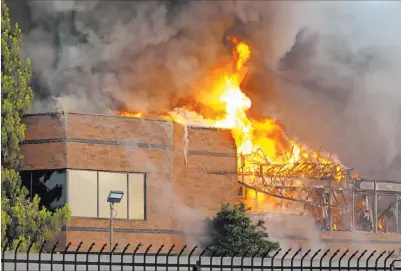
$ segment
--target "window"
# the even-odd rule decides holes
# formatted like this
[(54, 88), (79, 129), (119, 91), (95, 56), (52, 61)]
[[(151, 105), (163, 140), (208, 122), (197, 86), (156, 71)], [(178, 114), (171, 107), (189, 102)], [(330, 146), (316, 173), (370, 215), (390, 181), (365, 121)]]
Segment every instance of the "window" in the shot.
[(129, 174), (128, 192), (129, 206), (129, 219), (136, 219), (141, 220), (145, 219), (145, 178), (144, 174)]
[(107, 203), (107, 198), (111, 190), (123, 191), (124, 193), (123, 197), (120, 203), (114, 205), (114, 209), (116, 212), (116, 218), (123, 218), (128, 219), (128, 214), (127, 209), (128, 211), (127, 200), (128, 197), (127, 192), (127, 174), (120, 173), (104, 172), (99, 172), (99, 217), (104, 218), (110, 218), (110, 206), (108, 202)]
[(39, 170), (37, 171), (24, 171), (20, 172), (22, 183), (29, 191), (29, 195), (32, 200), (36, 194), (41, 198), (40, 204), (48, 209), (53, 211), (57, 208), (63, 207), (66, 202), (66, 181), (65, 170)]
[(116, 190), (123, 191), (124, 195), (122, 201), (114, 206), (116, 213), (116, 218), (125, 219), (131, 219), (142, 220), (146, 219), (145, 203), (146, 199), (145, 174), (141, 173), (124, 173), (76, 170), (68, 170), (68, 204), (71, 206), (72, 216), (79, 217), (89, 217), (110, 218), (110, 206), (107, 200), (110, 190)]
[(68, 203), (72, 211), (72, 216), (89, 217), (97, 217), (98, 213), (97, 206), (97, 171), (72, 170), (68, 170)]

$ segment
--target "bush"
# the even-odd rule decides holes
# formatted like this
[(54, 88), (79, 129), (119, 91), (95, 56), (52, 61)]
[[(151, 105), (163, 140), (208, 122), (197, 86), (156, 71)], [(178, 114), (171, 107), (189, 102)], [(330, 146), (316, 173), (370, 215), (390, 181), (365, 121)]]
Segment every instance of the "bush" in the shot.
[(218, 212), (216, 216), (211, 219), (208, 219), (208, 229), (211, 237), (203, 243), (208, 246), (210, 250), (215, 251), (215, 256), (232, 255), (235, 253), (243, 253), (247, 251), (249, 255), (261, 256), (270, 250), (272, 251), (279, 248), (279, 242), (274, 242), (269, 240), (264, 221), (260, 220), (255, 224), (254, 224), (248, 215), (247, 217), (245, 205), (242, 203), (233, 205), (227, 204), (223, 204), (221, 211)]

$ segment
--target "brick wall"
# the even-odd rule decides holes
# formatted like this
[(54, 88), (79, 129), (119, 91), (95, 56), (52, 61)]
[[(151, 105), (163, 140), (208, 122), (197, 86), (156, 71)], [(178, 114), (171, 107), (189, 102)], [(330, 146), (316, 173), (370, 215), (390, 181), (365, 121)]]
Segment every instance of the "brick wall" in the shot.
[[(236, 150), (234, 141), (229, 131), (194, 127), (184, 127), (179, 124), (163, 120), (140, 119), (114, 116), (71, 114), (50, 114), (28, 115), (23, 120), (27, 127), (26, 139), (21, 148), (25, 156), (22, 169), (27, 170), (60, 168), (136, 172), (147, 172), (147, 198), (146, 207), (147, 221), (114, 220), (114, 240), (124, 247), (126, 243), (131, 243), (131, 248), (140, 241), (144, 244), (154, 243), (153, 249), (162, 244), (169, 246), (173, 244), (178, 248), (184, 244), (191, 246), (196, 244), (197, 238), (195, 234), (203, 231), (202, 218), (216, 214), (223, 202), (237, 202)], [(65, 233), (60, 234), (58, 238), (64, 243), (72, 242), (72, 249), (82, 240), (87, 246), (96, 241), (96, 249), (108, 241), (108, 219), (73, 218), (68, 224)], [(368, 241), (370, 246), (379, 246), (387, 249), (396, 247), (401, 235), (367, 233), (359, 237), (352, 237), (352, 233), (333, 232), (320, 234), (318, 238), (324, 241), (330, 247), (343, 247), (364, 246), (363, 240)], [(301, 244), (306, 245), (311, 243), (300, 234), (295, 236), (283, 233), (283, 226), (274, 226), (271, 232), (281, 232), (283, 238), (291, 245)]]
[[(179, 124), (164, 120), (144, 119), (99, 115), (70, 114), (47, 114), (26, 116), (24, 122), (27, 126), (27, 137), (22, 147), (25, 157), (22, 170), (66, 168), (77, 169), (134, 172), (147, 172), (146, 206), (147, 220), (143, 221), (125, 220), (114, 220), (115, 240), (121, 245), (125, 243), (150, 242), (172, 244), (196, 243), (193, 234), (203, 231), (203, 217), (215, 214), (223, 202), (235, 202), (237, 194), (235, 181), (236, 163), (234, 142), (229, 131), (191, 127), (185, 128)], [(67, 226), (65, 237), (67, 243), (72, 240), (72, 247), (81, 240), (88, 244), (94, 241), (98, 244), (108, 242), (108, 219), (73, 218)]]

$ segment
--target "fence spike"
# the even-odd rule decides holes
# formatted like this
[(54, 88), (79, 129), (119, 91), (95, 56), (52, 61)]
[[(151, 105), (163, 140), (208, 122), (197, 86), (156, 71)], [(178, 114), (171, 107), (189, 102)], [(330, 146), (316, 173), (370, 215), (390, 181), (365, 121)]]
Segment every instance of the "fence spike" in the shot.
[(387, 264), (388, 259), (394, 254), (395, 250), (393, 250), (393, 251), (389, 253), (389, 255), (385, 258), (384, 265), (385, 270), (386, 270)]
[(376, 250), (374, 250), (369, 256), (366, 261), (366, 270), (370, 270), (368, 268), (370, 259), (371, 259), (376, 252)]
[(368, 249), (365, 249), (362, 254), (358, 257), (357, 264), (357, 270), (359, 270), (360, 261), (362, 257), (366, 254), (367, 250)]
[(159, 253), (161, 252), (164, 246), (164, 244), (162, 244), (157, 251), (155, 257), (155, 264), (156, 262), (155, 270), (157, 271), (158, 267), (158, 265), (157, 267)]
[(113, 247), (111, 251), (110, 251), (109, 266), (110, 270), (112, 270), (112, 261), (113, 255), (116, 249), (119, 245), (117, 242)]
[(293, 248), (289, 248), (285, 253), (282, 258), (281, 261), (281, 270), (283, 271), (284, 269), (284, 260), (289, 253), (292, 249)]
[(190, 252), (188, 256), (188, 271), (190, 271), (191, 261), (192, 254), (194, 253), (198, 246), (197, 246), (193, 247), (193, 248)]
[(6, 238), (3, 242), (4, 244), (4, 245), (2, 249), (2, 254), (4, 259), (6, 249), (8, 248), (9, 242)]
[(268, 247), (270, 248), (262, 255), (261, 264), (261, 270), (265, 269), (264, 268), (264, 260), (267, 255), (268, 257), (268, 255), (272, 249), (272, 247)]
[(210, 262), (210, 271), (212, 271), (212, 260), (214, 256), (217, 252), (217, 250), (213, 250), (212, 255), (211, 253), (209, 264)]
[(169, 257), (171, 253), (175, 246), (175, 244), (173, 244), (169, 250), (166, 256), (166, 270), (168, 271), (169, 269)]
[(319, 249), (319, 250), (315, 252), (310, 261), (310, 269), (313, 270), (313, 263), (314, 259), (321, 251), (321, 249)]
[[(5, 251), (7, 250), (8, 246), (8, 241), (6, 238), (3, 243), (4, 243), (4, 245), (2, 249), (2, 259), (4, 259), (5, 259)], [(4, 270), (4, 266), (5, 264), (4, 260), (2, 262), (2, 270)]]
[(302, 256), (301, 260), (300, 264), (301, 262), (301, 271), (303, 270), (303, 264), (304, 260), (306, 257), (311, 251), (311, 249), (310, 249)]
[[(59, 243), (59, 241), (57, 241), (53, 247), (51, 251), (51, 271), (53, 271), (53, 258), (54, 252)], [(27, 264), (29, 261), (28, 256), (27, 258)]]
[(271, 271), (273, 271), (274, 262), (274, 258), (279, 254), (282, 249), (280, 247), (273, 256), (271, 260), (271, 267), (270, 265)]
[(336, 251), (335, 252), (332, 256), (331, 258), (330, 256), (329, 265), (329, 270), (331, 270), (332, 262), (332, 261), (337, 255), (340, 251), (340, 249), (339, 249)]
[(331, 250), (330, 248), (328, 249), (327, 249), (320, 259), (320, 266), (322, 266), (323, 260)]
[(98, 254), (98, 271), (100, 271), (100, 258), (103, 252), (107, 245), (107, 243), (105, 243), (102, 247)]
[(146, 258), (148, 253), (152, 246), (152, 244), (150, 244), (145, 251), (143, 258), (143, 266), (145, 270), (146, 268)]
[(222, 252), (222, 254), (220, 258), (220, 271), (223, 271), (223, 263), (224, 255), (227, 251), (226, 249), (223, 254)]
[(233, 266), (234, 262), (233, 264), (234, 258), (241, 252), (238, 250), (236, 251), (235, 251), (231, 257), (231, 271), (233, 268)]
[[(14, 270), (17, 270), (17, 254), (18, 250), (22, 243), (22, 240), (20, 240), (17, 244), (16, 248), (15, 246), (14, 257)], [(40, 253), (39, 255), (39, 262), (40, 260)], [(40, 269), (40, 262), (39, 264), (39, 271)]]
[(290, 266), (291, 270), (293, 270), (293, 263), (296, 256), (300, 253), (302, 249), (300, 247), (296, 252), (291, 259), (291, 268)]
[(137, 252), (142, 245), (142, 243), (139, 243), (136, 247), (132, 254), (132, 266), (134, 270), (135, 262), (135, 257)]
[(93, 241), (89, 248), (86, 254), (86, 270), (88, 271), (89, 267), (89, 263), (88, 265), (89, 262), (88, 259), (89, 261), (89, 256), (90, 252), (93, 248), (95, 244)]
[(63, 252), (63, 271), (65, 271), (65, 255), (69, 248), (71, 244), (71, 242), (69, 242), (65, 248)]
[(346, 256), (349, 251), (349, 249), (347, 249), (341, 256), (339, 260), (339, 262), (338, 266), (340, 267), (341, 266), (341, 262), (344, 257)]
[(206, 252), (209, 248), (209, 246), (206, 246), (204, 250), (203, 250), (199, 256), (197, 263), (198, 264), (201, 266), (201, 263), (202, 257)]
[(186, 243), (180, 251), (177, 257), (177, 270), (179, 270), (180, 266), (180, 258), (182, 254), (185, 250), (187, 246)]
[(120, 244), (116, 243), (113, 248), (111, 252), (112, 255), (116, 249), (119, 245)]
[(124, 255), (130, 245), (130, 243), (128, 243), (124, 248), (121, 255), (121, 271), (123, 271), (124, 267), (124, 261), (123, 263)]
[(386, 250), (382, 252), (376, 260), (375, 263), (375, 269), (377, 269), (378, 262), (381, 257), (386, 253)]
[(243, 263), (244, 257), (248, 254), (251, 249), (251, 247), (248, 247), (244, 252), (242, 255), (241, 260), (241, 270), (243, 270)]
[(351, 266), (350, 266), (352, 258), (353, 258), (358, 254), (359, 250), (358, 250), (352, 254), (348, 260), (348, 271), (352, 270), (351, 269)]
[[(29, 247), (28, 245), (27, 256), (27, 261), (26, 265), (27, 263), (26, 269), (27, 267), (27, 271), (29, 271), (29, 261), (30, 251), (32, 248), (35, 242), (34, 243), (34, 239), (32, 239), (32, 242), (31, 240)], [(4, 270), (4, 265), (3, 268), (2, 270)], [(4, 256), (3, 257), (4, 259)]]
[(39, 252), (39, 271), (41, 271), (41, 255), (44, 247), (47, 242), (48, 241), (44, 241), (41, 246)]
[(80, 243), (78, 245), (76, 251), (75, 249), (74, 258), (74, 270), (76, 270), (77, 264), (77, 255), (83, 243), (81, 240)]
[(204, 255), (203, 254), (209, 249), (209, 246), (206, 246), (204, 250), (201, 252), (200, 257)]
[(261, 248), (259, 247), (255, 253), (253, 255), (251, 259), (251, 270), (253, 270), (254, 266), (254, 259), (259, 252), (260, 252)]

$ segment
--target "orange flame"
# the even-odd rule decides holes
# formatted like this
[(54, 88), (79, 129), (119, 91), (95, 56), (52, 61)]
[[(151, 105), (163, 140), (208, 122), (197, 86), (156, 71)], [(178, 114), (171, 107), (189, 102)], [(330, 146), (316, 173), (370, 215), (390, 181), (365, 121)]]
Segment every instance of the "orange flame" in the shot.
[(378, 226), (381, 232), (382, 231), (383, 231), (384, 228), (383, 225), (385, 221), (385, 217), (383, 217), (385, 216), (381, 217), (381, 220), (380, 218), (378, 222)]
[(137, 113), (126, 111), (121, 111), (117, 113), (121, 116), (134, 117), (138, 118), (142, 117), (142, 113)]
[[(237, 154), (249, 156), (245, 164), (239, 163), (239, 168), (244, 167), (250, 172), (257, 172), (254, 162), (274, 164), (288, 164), (288, 168), (294, 164), (302, 162), (309, 162), (313, 161), (322, 164), (335, 164), (331, 159), (325, 158), (314, 152), (307, 151), (299, 144), (293, 140), (288, 140), (281, 126), (271, 119), (265, 119), (262, 121), (257, 121), (249, 118), (247, 114), (252, 105), (251, 101), (239, 87), (247, 71), (246, 65), (251, 56), (251, 51), (249, 46), (235, 37), (226, 38), (234, 45), (233, 52), (234, 64), (231, 70), (226, 70), (220, 77), (220, 81), (214, 82), (214, 87), (201, 91), (201, 95), (206, 95), (210, 98), (202, 102), (207, 106), (219, 109), (224, 112), (224, 117), (217, 119), (206, 118), (196, 112), (192, 111), (185, 107), (180, 108), (176, 108), (163, 117), (184, 124), (194, 124), (231, 130), (237, 146)], [(337, 179), (341, 179), (344, 173), (339, 165), (335, 170), (338, 171), (337, 175)], [(130, 112), (120, 112), (120, 115), (130, 116)], [(140, 113), (133, 113), (132, 116), (138, 117)], [(281, 155), (286, 152), (289, 155)]]

